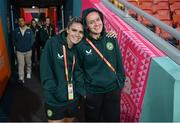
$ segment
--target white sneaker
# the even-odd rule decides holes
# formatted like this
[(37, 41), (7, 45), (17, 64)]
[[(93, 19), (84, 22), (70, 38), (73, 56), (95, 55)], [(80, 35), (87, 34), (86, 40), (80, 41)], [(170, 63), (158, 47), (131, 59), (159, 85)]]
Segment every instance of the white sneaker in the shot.
[(21, 77), (19, 78), (19, 82), (24, 83), (24, 79), (25, 78)]
[(26, 77), (29, 79), (31, 78), (31, 74), (29, 72)]
[(23, 80), (20, 81), (23, 83), (25, 83), (25, 81)]

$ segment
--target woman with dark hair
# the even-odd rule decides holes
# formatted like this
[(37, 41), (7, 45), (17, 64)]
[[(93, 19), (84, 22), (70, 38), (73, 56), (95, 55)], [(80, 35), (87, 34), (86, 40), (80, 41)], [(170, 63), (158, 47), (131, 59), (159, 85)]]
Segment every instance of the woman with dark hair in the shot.
[(42, 53), (40, 64), (40, 74), (43, 87), (43, 90), (45, 102), (45, 107), (46, 113), (48, 120), (48, 122), (63, 122), (65, 121), (72, 122), (78, 113), (79, 109), (79, 105), (78, 100), (79, 97), (77, 91), (74, 89), (79, 88), (78, 83), (76, 83), (73, 79), (73, 72), (75, 68), (76, 70), (77, 64), (76, 59), (74, 53), (74, 45), (78, 44), (82, 39), (83, 37), (83, 29), (82, 22), (81, 18), (77, 17), (75, 17), (69, 22), (67, 27), (65, 31), (62, 32), (58, 35), (49, 39), (46, 44)]
[(94, 8), (89, 8), (84, 10), (83, 10), (82, 14), (84, 33), (85, 38), (76, 46), (76, 53), (78, 62), (81, 69), (75, 71), (75, 81), (80, 83), (84, 82), (84, 86), (85, 86), (83, 94), (85, 98), (85, 120), (89, 122), (96, 122), (100, 121), (107, 122), (120, 122), (120, 97), (121, 89), (123, 88), (125, 80), (125, 70), (124, 70), (122, 58), (120, 50), (118, 46), (117, 39), (110, 37), (106, 35), (107, 33), (104, 26), (103, 15), (100, 11)]

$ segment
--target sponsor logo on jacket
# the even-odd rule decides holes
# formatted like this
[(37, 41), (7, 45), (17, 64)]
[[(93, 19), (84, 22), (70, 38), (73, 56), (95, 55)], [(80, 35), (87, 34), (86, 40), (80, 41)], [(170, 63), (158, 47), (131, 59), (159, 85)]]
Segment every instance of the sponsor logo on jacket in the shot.
[(85, 52), (87, 56), (92, 55), (92, 49), (88, 49), (90, 50), (85, 50)]

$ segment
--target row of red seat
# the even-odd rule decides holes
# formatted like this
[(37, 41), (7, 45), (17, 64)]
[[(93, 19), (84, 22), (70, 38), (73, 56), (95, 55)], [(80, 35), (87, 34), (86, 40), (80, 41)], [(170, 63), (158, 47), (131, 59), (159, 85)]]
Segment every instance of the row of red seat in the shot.
[[(178, 20), (180, 15), (180, 0), (172, 0), (174, 1), (168, 0), (158, 0), (154, 1), (150, 0), (140, 0), (139, 8), (140, 8), (144, 11), (145, 11), (154, 16), (165, 23), (178, 29), (180, 28), (180, 20)], [(156, 27), (155, 31), (161, 36), (166, 39), (168, 39), (173, 38), (170, 35), (158, 27)], [(152, 25), (151, 22), (148, 21), (144, 19), (141, 19), (144, 17), (140, 17), (137, 19), (143, 23), (143, 24), (148, 25)]]
[[(147, 13), (157, 18), (161, 21), (175, 28), (180, 31), (180, 0), (128, 0), (128, 2), (129, 2), (141, 9)], [(166, 32), (159, 27), (156, 26), (156, 27), (149, 21), (143, 17), (138, 15), (134, 11), (130, 10), (128, 10), (130, 15), (135, 18), (143, 24), (148, 27), (154, 27), (154, 30), (157, 34), (166, 40), (172, 40), (173, 38), (170, 34)], [(117, 0), (109, 0), (113, 3), (120, 8), (123, 8)], [(177, 41), (177, 44), (180, 49), (180, 41)]]

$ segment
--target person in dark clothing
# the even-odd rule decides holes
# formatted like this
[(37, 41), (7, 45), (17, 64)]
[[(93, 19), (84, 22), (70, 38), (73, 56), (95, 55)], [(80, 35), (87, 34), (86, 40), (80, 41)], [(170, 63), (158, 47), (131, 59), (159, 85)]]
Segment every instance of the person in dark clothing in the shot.
[(24, 83), (24, 73), (25, 75), (24, 69), (26, 63), (26, 70), (27, 76), (26, 76), (29, 80), (31, 77), (31, 65), (32, 47), (33, 44), (35, 39), (34, 36), (33, 32), (30, 28), (26, 26), (24, 19), (25, 18), (19, 18), (18, 21), (19, 27), (14, 30), (13, 35), (13, 40), (16, 51), (17, 56), (18, 70), (19, 80)]
[(66, 121), (71, 122), (73, 121), (75, 116), (77, 115), (79, 110), (79, 106), (78, 99), (81, 92), (78, 92), (78, 89), (82, 87), (76, 83), (73, 78), (73, 73), (76, 68), (77, 71), (78, 66), (74, 53), (74, 45), (78, 44), (81, 40), (83, 37), (84, 33), (81, 18), (75, 17), (69, 22), (66, 30), (62, 32), (58, 35), (49, 39), (48, 40), (45, 46), (41, 56), (40, 65), (40, 77), (42, 82), (44, 98), (45, 100), (45, 107), (46, 113), (48, 120), (48, 122), (62, 122)]
[(106, 36), (105, 29), (103, 23), (103, 15), (98, 9), (90, 8), (83, 11), (82, 15), (85, 37), (76, 47), (76, 54), (79, 65), (81, 69), (74, 71), (75, 81), (83, 86), (84, 84), (84, 90), (81, 91), (81, 95), (83, 95), (85, 100), (85, 121), (96, 122), (100, 121), (111, 122), (120, 122), (120, 97), (121, 89), (123, 88), (125, 80), (125, 74), (121, 55), (120, 50), (118, 46), (117, 39)]
[(36, 19), (32, 19), (30, 28), (31, 28), (33, 32), (35, 37), (35, 41), (32, 48), (32, 64), (33, 66), (38, 65), (39, 65), (40, 57), (40, 43), (39, 32), (39, 28), (36, 21), (34, 20)]
[(51, 18), (47, 17), (46, 16), (45, 25), (40, 28), (40, 39), (42, 48), (44, 48), (45, 45), (47, 41), (50, 37), (55, 36), (55, 31), (54, 27), (50, 24), (50, 19)]

